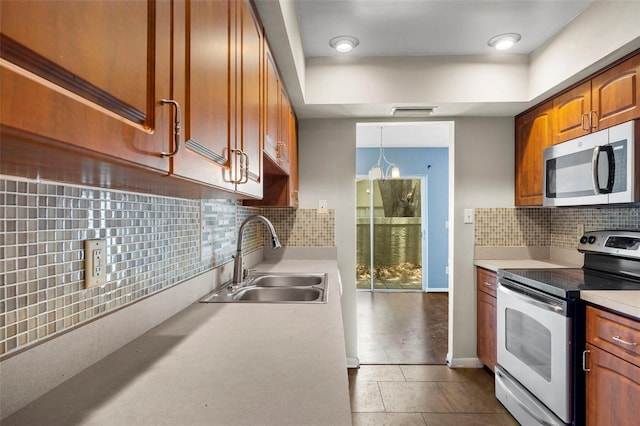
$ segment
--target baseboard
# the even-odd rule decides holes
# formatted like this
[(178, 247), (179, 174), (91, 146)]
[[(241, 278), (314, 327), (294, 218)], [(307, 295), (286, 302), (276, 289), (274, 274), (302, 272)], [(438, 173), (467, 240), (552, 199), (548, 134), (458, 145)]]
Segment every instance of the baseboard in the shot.
[(480, 359), (476, 357), (468, 358), (452, 358), (450, 354), (451, 353), (447, 353), (446, 359), (447, 365), (451, 368), (481, 368), (485, 365)]
[(427, 288), (426, 292), (428, 293), (443, 292), (449, 292), (449, 289), (447, 288)]
[(356, 368), (356, 369), (360, 367), (359, 358), (357, 357), (347, 357), (347, 368)]

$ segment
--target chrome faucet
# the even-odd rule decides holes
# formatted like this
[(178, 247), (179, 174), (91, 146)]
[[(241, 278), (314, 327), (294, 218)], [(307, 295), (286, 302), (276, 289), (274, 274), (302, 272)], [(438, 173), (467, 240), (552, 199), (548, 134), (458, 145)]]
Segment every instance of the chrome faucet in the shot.
[(244, 278), (242, 252), (242, 239), (243, 231), (246, 225), (251, 222), (258, 221), (262, 222), (266, 226), (269, 231), (271, 240), (270, 243), (273, 250), (281, 247), (281, 244), (276, 234), (273, 224), (265, 217), (261, 215), (252, 215), (244, 220), (239, 229), (237, 239), (237, 249), (234, 258), (234, 270), (232, 284), (238, 284), (242, 282)]

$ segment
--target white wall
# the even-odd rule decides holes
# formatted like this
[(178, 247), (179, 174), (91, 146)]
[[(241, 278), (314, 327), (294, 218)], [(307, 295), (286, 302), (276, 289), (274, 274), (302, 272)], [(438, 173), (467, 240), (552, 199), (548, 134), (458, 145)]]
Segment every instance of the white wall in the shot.
[[(467, 359), (476, 360), (475, 281), (473, 271), (473, 225), (463, 225), (463, 212), (464, 208), (489, 207), (513, 207), (514, 130), (512, 118), (460, 118), (455, 121), (455, 141), (449, 152), (455, 169), (453, 193), (450, 198), (453, 202), (453, 218), (451, 230), (453, 237), (452, 273), (450, 277), (450, 317), (449, 358), (453, 359), (453, 365), (465, 364)], [(316, 208), (318, 199), (327, 199), (330, 208), (336, 209), (336, 243), (338, 247), (338, 259), (344, 290), (342, 307), (345, 324), (345, 336), (348, 359), (357, 357), (355, 254), (355, 144), (357, 119), (304, 119), (299, 121), (300, 208)]]
[(476, 343), (476, 301), (475, 276), (473, 264), (474, 252), (474, 224), (464, 224), (464, 209), (486, 207), (514, 207), (514, 118), (460, 118), (455, 120), (455, 140), (451, 155), (454, 163), (453, 192), (449, 195), (453, 202), (450, 236), (453, 232), (452, 255), (453, 259), (452, 266), (453, 275), (449, 277), (450, 294), (449, 319), (449, 347), (448, 360), (451, 366), (477, 366)]
[(640, 0), (620, 1), (599, 0), (595, 2), (561, 31), (530, 55), (529, 78), (529, 99), (545, 97), (585, 77), (606, 65), (640, 47)]
[(346, 104), (411, 103), (423, 104), (427, 101), (436, 105), (457, 102), (499, 102), (526, 101), (528, 88), (527, 59), (526, 55), (510, 55), (485, 57), (473, 56), (395, 57), (355, 58), (312, 58), (307, 60), (305, 96), (307, 104)]
[(356, 307), (356, 280), (355, 271), (356, 255), (355, 236), (356, 232), (355, 223), (356, 196), (355, 185), (356, 147), (356, 121), (344, 119), (319, 120), (300, 120), (298, 133), (299, 153), (299, 208), (317, 208), (318, 199), (327, 200), (329, 209), (335, 209), (336, 223), (336, 242), (339, 268), (343, 285), (342, 309), (345, 328), (345, 339), (347, 355), (351, 367), (357, 360)]

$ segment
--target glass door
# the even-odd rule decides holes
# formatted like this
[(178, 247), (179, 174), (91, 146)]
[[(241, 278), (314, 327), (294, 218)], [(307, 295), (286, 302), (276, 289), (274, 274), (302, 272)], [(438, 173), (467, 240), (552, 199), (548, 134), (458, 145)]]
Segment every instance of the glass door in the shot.
[(403, 178), (401, 179), (362, 179), (357, 182), (357, 288), (362, 290), (383, 291), (423, 291), (426, 287), (423, 283), (423, 267), (426, 256), (423, 243), (425, 234), (422, 213), (424, 178)]

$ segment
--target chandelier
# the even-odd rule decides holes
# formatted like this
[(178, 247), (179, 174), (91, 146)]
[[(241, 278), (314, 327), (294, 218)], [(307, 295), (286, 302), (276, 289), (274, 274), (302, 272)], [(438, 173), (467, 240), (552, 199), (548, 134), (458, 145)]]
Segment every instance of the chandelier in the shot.
[(379, 157), (376, 164), (371, 167), (368, 173), (369, 179), (379, 179), (398, 178), (400, 177), (400, 171), (398, 167), (393, 163), (387, 160), (384, 154), (383, 141), (383, 134), (382, 136), (383, 127), (379, 125), (380, 133), (380, 138)]

